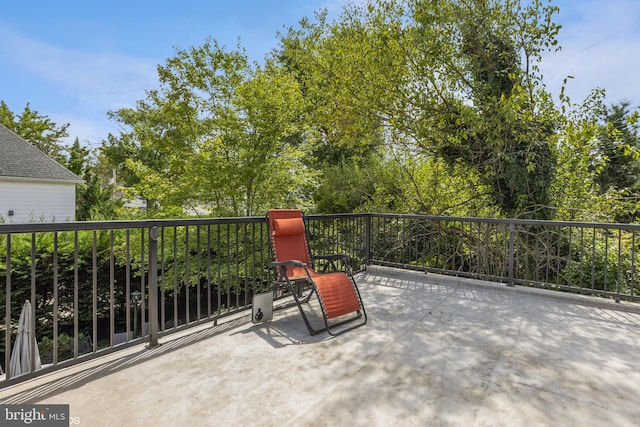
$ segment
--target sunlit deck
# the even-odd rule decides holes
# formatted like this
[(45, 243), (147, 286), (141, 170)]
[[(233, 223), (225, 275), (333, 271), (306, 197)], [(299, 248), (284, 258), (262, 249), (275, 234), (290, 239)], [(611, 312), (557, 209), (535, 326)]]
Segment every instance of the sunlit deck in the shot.
[(151, 350), (138, 346), (62, 370), (0, 391), (1, 403), (70, 404), (70, 415), (84, 426), (175, 426), (240, 425), (415, 426), (462, 426), (479, 425), (502, 426), (560, 425), (567, 426), (633, 426), (640, 420), (640, 313), (634, 304), (589, 304), (593, 298), (479, 282), (377, 267), (357, 276), (369, 316), (368, 325), (334, 338), (324, 334), (310, 337), (295, 307), (275, 312), (271, 324), (253, 325), (248, 314), (161, 338), (162, 345)]

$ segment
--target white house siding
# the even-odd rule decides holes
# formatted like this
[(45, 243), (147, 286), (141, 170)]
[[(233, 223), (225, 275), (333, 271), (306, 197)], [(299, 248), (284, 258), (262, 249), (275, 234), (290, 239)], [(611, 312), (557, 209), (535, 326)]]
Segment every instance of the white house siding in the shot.
[[(0, 181), (0, 218), (6, 223), (53, 222), (75, 221), (75, 182), (47, 182), (29, 181), (25, 182), (15, 181)], [(14, 215), (9, 215), (11, 210)]]

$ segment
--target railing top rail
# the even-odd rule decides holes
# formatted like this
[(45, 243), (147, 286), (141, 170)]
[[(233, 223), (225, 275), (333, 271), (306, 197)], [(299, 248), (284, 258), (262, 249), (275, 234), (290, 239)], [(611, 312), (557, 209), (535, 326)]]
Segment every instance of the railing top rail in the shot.
[(365, 217), (373, 215), (369, 213), (339, 213), (335, 214), (305, 214), (305, 217), (312, 219), (327, 219), (346, 218), (350, 218)]
[(9, 224), (0, 224), (0, 234), (44, 232), (87, 231), (100, 230), (146, 228), (155, 226), (160, 227), (189, 226), (224, 224), (233, 224), (254, 223), (265, 222), (265, 217), (252, 216), (251, 217), (198, 218), (180, 219), (176, 219), (132, 220), (92, 221), (61, 222), (47, 223)]
[[(254, 223), (265, 222), (265, 216), (252, 216), (248, 217), (221, 217), (174, 219), (130, 220), (97, 221), (12, 224), (0, 224), (0, 234), (46, 232), (87, 231), (113, 229), (122, 229), (145, 228), (156, 226), (163, 227)], [(629, 230), (640, 230), (640, 224), (601, 223), (595, 222), (559, 221), (506, 218), (442, 216), (413, 214), (373, 213), (345, 213), (343, 214), (310, 214), (306, 216), (310, 219), (326, 219), (366, 217), (396, 218), (419, 219), (433, 221), (455, 221), (512, 225), (570, 227), (578, 227)]]
[(510, 218), (471, 217), (439, 216), (431, 215), (409, 214), (376, 213), (370, 214), (361, 214), (376, 217), (403, 218), (411, 218), (435, 221), (458, 221), (484, 223), (511, 224), (518, 225), (532, 225), (549, 226), (572, 227), (602, 228), (613, 229), (640, 230), (640, 224), (605, 223), (591, 222), (567, 221), (545, 220), (537, 220)]

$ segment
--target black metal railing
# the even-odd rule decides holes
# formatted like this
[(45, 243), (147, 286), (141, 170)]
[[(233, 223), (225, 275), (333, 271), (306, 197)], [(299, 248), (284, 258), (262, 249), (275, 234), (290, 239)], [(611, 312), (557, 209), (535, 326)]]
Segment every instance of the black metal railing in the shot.
[(502, 282), (512, 286), (516, 284), (582, 293), (635, 301), (640, 300), (640, 284), (636, 278), (639, 256), (638, 252), (640, 225), (498, 219), (420, 216), (412, 215), (371, 215), (371, 226), (369, 263)]
[[(0, 281), (6, 287), (0, 294), (0, 309), (4, 308), (5, 323), (0, 326), (0, 363), (7, 374), (0, 387), (144, 341), (153, 347), (160, 336), (237, 313), (250, 307), (253, 294), (272, 290), (272, 272), (268, 266), (270, 258), (265, 217), (172, 220), (17, 224), (0, 224)], [(346, 214), (342, 215), (310, 215), (306, 217), (310, 247), (313, 253), (344, 253), (350, 256), (353, 271), (362, 271), (369, 263), (502, 282), (510, 286), (521, 285), (551, 288), (637, 301), (640, 289), (636, 279), (637, 241), (638, 226), (630, 225), (381, 214)], [(31, 331), (38, 339), (43, 366), (16, 377), (10, 373), (10, 359), (22, 307), (27, 299), (32, 307)]]
[[(269, 251), (265, 217), (177, 220), (82, 222), (70, 223), (0, 224), (0, 276), (6, 292), (0, 292), (0, 307), (4, 308), (5, 323), (0, 328), (0, 363), (5, 371), (4, 385), (26, 379), (36, 373), (32, 366), (31, 373), (13, 379), (9, 368), (12, 349), (23, 304), (27, 299), (32, 307), (31, 332), (37, 337), (44, 366), (36, 374), (66, 366), (88, 358), (144, 341), (154, 346), (159, 336), (236, 313), (250, 307), (253, 294), (272, 289), (272, 272), (269, 268)], [(311, 249), (316, 253), (339, 252), (350, 254), (356, 272), (363, 266), (364, 218), (355, 216), (314, 216), (307, 221)]]

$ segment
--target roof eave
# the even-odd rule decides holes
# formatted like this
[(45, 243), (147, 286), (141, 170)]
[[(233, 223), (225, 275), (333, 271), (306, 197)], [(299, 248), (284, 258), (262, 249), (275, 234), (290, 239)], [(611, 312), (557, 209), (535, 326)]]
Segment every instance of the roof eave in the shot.
[(83, 179), (76, 179), (72, 178), (66, 179), (46, 178), (34, 177), (6, 176), (0, 176), (0, 181), (13, 182), (38, 182), (61, 183), (68, 183), (81, 184), (85, 182)]

